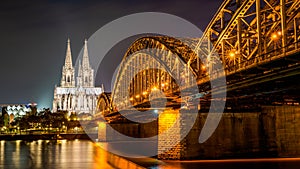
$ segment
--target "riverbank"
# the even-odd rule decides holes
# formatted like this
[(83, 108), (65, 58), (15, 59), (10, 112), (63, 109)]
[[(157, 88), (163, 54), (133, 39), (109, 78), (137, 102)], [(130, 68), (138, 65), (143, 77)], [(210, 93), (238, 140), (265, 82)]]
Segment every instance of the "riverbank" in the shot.
[(54, 134), (50, 133), (52, 134), (20, 134), (22, 135), (16, 134), (10, 134), (0, 135), (0, 140), (12, 141), (15, 140), (27, 140), (25, 141), (32, 140), (57, 140), (61, 139), (72, 140), (78, 139), (85, 140), (89, 140), (97, 138), (97, 134), (90, 134), (88, 135), (84, 133), (78, 133), (72, 134), (66, 133)]

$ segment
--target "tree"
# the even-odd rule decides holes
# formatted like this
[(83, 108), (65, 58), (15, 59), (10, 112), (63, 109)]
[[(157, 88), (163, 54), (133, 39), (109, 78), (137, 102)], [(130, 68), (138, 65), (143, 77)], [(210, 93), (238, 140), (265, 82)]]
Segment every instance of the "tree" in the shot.
[(9, 118), (8, 113), (5, 113), (3, 116), (4, 126), (8, 127), (9, 125)]
[(22, 117), (19, 121), (19, 126), (21, 130), (28, 129), (30, 126), (28, 120), (26, 116)]

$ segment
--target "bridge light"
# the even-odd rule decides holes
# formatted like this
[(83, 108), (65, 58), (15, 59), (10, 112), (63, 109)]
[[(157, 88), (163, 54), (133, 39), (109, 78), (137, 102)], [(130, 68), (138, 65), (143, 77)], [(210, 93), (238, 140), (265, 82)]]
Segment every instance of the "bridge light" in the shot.
[(235, 56), (235, 52), (231, 51), (229, 54), (230, 59), (231, 58), (234, 58)]
[(204, 65), (202, 65), (201, 69), (204, 70), (206, 69), (206, 66)]
[(154, 91), (158, 90), (156, 86), (155, 85), (152, 89), (152, 91)]
[(147, 95), (148, 93), (149, 92), (145, 91), (144, 90), (143, 95)]
[(279, 39), (279, 38), (282, 34), (282, 32), (280, 31), (278, 31), (271, 34), (271, 40), (273, 40), (274, 41)]
[(134, 97), (139, 98), (140, 98), (140, 95), (137, 95)]
[(283, 32), (279, 31), (276, 33), (280, 36), (283, 34), (281, 33)]
[(238, 53), (239, 52), (235, 49), (231, 49), (228, 54), (231, 59), (234, 59), (235, 57)]
[(271, 36), (272, 41), (273, 40), (277, 40), (278, 38), (277, 34), (275, 33), (274, 32)]
[(164, 82), (163, 84), (161, 84), (162, 87), (166, 87), (165, 86)]
[(133, 97), (132, 97), (128, 100), (133, 101)]

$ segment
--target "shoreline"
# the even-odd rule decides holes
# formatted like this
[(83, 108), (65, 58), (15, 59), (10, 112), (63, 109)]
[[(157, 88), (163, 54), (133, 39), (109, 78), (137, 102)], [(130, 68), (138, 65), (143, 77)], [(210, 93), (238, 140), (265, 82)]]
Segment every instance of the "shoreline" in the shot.
[[(65, 140), (63, 139), (69, 140), (73, 140), (77, 139), (84, 140), (90, 140), (97, 137), (97, 134), (90, 134), (88, 135), (84, 133), (71, 133), (73, 134), (66, 133), (62, 133), (58, 134), (56, 133), (53, 133), (49, 134), (11, 134), (0, 135), (0, 141), (3, 140), (7, 141), (22, 140), (28, 141), (35, 140)], [(92, 137), (92, 138), (90, 137), (91, 135)]]

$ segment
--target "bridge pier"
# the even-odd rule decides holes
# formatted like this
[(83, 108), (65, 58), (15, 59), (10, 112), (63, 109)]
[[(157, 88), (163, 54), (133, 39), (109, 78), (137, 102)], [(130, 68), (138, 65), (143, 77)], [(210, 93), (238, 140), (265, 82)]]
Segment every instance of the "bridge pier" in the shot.
[(299, 133), (300, 125), (300, 106), (268, 106), (263, 108), (262, 113), (263, 116), (264, 128), (266, 135), (267, 141), (269, 144), (273, 143), (276, 147), (277, 155), (281, 157), (298, 156), (300, 155), (300, 131)]
[[(202, 144), (198, 143), (199, 135), (207, 117), (207, 113), (199, 113), (194, 125), (187, 136), (183, 138), (180, 133), (190, 121), (186, 120), (179, 121), (179, 125), (166, 135), (158, 135), (157, 145), (158, 155), (159, 159), (177, 160), (190, 159), (209, 159), (228, 158), (271, 157), (295, 157), (300, 155), (300, 106), (290, 106), (284, 105), (282, 106), (263, 106), (260, 111), (252, 112), (225, 112), (216, 130), (208, 140)], [(132, 137), (150, 137), (165, 132), (168, 128), (172, 127), (177, 118), (180, 118), (180, 113), (173, 111), (168, 111), (161, 114), (158, 120), (152, 123), (144, 124), (121, 123), (109, 124), (102, 122), (99, 123), (98, 141), (106, 141), (117, 140), (115, 132), (119, 132)], [(108, 124), (116, 130), (112, 133), (107, 133), (106, 128)], [(179, 142), (177, 145), (173, 146), (175, 142)]]
[[(170, 148), (170, 145), (175, 141), (179, 141), (181, 142), (169, 150), (158, 155), (158, 159), (169, 160), (199, 159), (208, 159), (223, 158), (240, 155), (244, 156), (248, 154), (255, 154), (262, 149), (265, 145), (261, 145), (263, 137), (260, 128), (260, 113), (258, 112), (244, 113), (224, 113), (221, 121), (218, 127), (214, 133), (207, 141), (201, 144), (197, 142), (202, 128), (205, 122), (208, 113), (199, 113), (199, 114), (193, 128), (190, 131), (188, 135), (184, 138), (180, 138), (180, 127), (177, 132), (171, 133), (166, 137), (163, 138), (159, 137), (158, 142), (158, 149), (160, 153), (162, 149)], [(167, 125), (160, 117), (160, 120), (158, 128), (159, 131)], [(185, 123), (181, 122), (180, 126), (184, 128)]]
[[(185, 148), (184, 144), (178, 143), (180, 144), (175, 144), (176, 142), (180, 142), (181, 138), (180, 134), (182, 125), (181, 123), (177, 126), (173, 126), (173, 125), (177, 118), (180, 118), (180, 113), (179, 113), (175, 111), (168, 111), (163, 113), (159, 116), (158, 125), (158, 158), (161, 159), (180, 159)], [(167, 134), (163, 135), (161, 134), (165, 132), (167, 132)], [(171, 128), (172, 126), (173, 130), (167, 130)]]
[[(207, 159), (253, 157), (294, 157), (300, 155), (300, 134), (298, 130), (300, 127), (300, 106), (263, 106), (261, 111), (255, 112), (224, 113), (218, 127), (211, 137), (205, 142), (201, 144), (198, 141), (199, 135), (207, 117), (207, 113), (199, 113), (198, 117), (193, 127), (188, 135), (182, 139), (179, 136), (178, 132), (170, 134), (169, 137), (161, 138), (158, 139), (158, 148), (159, 152), (165, 148), (169, 148), (170, 144), (173, 141), (183, 140), (168, 151), (158, 155), (158, 159), (171, 159), (175, 160), (192, 159)], [(162, 120), (161, 120), (158, 127), (158, 131), (161, 131), (167, 124)], [(181, 122), (181, 127), (184, 127), (185, 123)]]
[(109, 125), (105, 122), (98, 122), (98, 141), (103, 142), (105, 142), (110, 139), (108, 139), (109, 137), (107, 131), (107, 125)]

